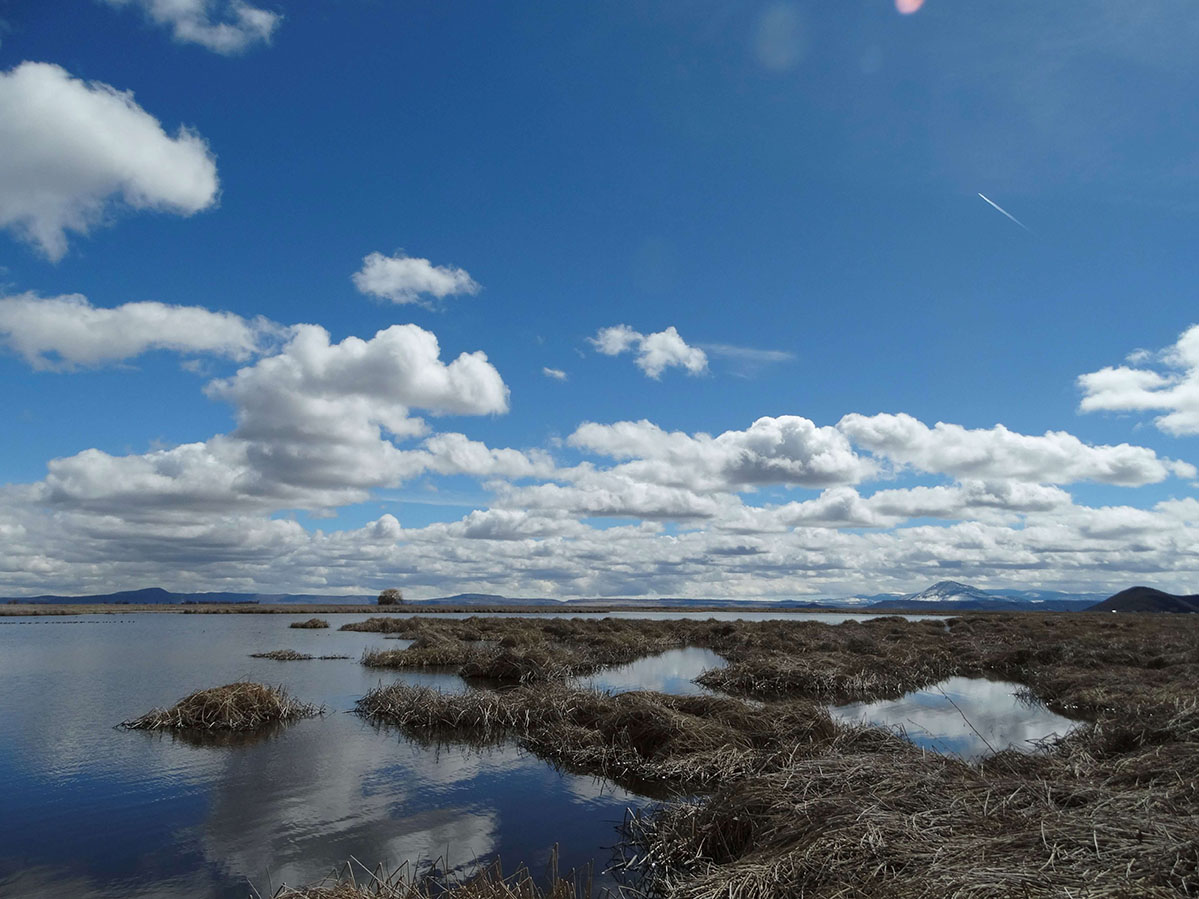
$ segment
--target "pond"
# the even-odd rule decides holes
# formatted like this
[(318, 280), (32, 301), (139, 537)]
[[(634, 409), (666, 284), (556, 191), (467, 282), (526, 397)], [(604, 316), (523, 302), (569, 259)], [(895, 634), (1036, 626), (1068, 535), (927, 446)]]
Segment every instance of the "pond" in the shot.
[[(507, 871), (523, 860), (539, 874), (555, 842), (562, 844), (562, 869), (607, 860), (626, 809), (645, 801), (603, 780), (560, 772), (510, 745), (487, 750), (423, 746), (348, 714), (355, 701), (378, 683), (402, 680), (454, 691), (466, 688), (457, 675), (380, 672), (358, 664), (364, 648), (396, 648), (379, 635), (288, 628), (289, 616), (192, 616), (149, 614), (120, 617), (7, 619), (0, 626), (0, 836), (0, 895), (7, 897), (246, 897), (252, 886), (265, 896), (279, 886), (309, 883), (354, 857), (368, 866), (437, 859), (450, 850), (450, 867), (472, 866), (476, 859), (499, 858)], [(235, 746), (195, 745), (166, 735), (115, 730), (113, 725), (194, 691), (243, 678), (282, 685), (299, 699), (326, 705), (325, 716), (297, 723), (266, 739)], [(249, 653), (282, 648), (318, 655), (348, 655), (349, 659), (282, 662), (249, 658)]]
[(975, 761), (1001, 749), (1014, 748), (1027, 751), (1035, 749), (1037, 742), (1056, 735), (1062, 736), (1077, 726), (1077, 722), (1053, 712), (1034, 700), (1030, 702), (1022, 686), (1016, 683), (978, 678), (952, 677), (934, 686), (909, 693), (899, 699), (831, 707), (830, 711), (836, 719), (852, 722), (862, 722), (901, 730), (913, 743), (931, 750)]
[(695, 647), (670, 650), (623, 665), (602, 670), (586, 678), (579, 678), (577, 683), (580, 687), (616, 693), (638, 690), (649, 690), (676, 695), (692, 695), (713, 692), (692, 681), (708, 670), (725, 666), (726, 661), (712, 650)]

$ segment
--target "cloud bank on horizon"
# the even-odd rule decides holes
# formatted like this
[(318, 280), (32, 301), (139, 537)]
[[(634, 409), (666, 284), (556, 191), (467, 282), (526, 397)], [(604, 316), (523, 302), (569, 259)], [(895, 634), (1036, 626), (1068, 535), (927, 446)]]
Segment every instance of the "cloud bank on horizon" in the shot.
[[(1114, 184), (1110, 116), (1045, 118), (1024, 93), (1017, 13), (992, 11), (990, 54), (1004, 76), (981, 92), (974, 68), (921, 23), (937, 16), (964, 40), (982, 26), (946, 9), (883, 4), (838, 65), (809, 51), (811, 35), (846, 42), (857, 27), (799, 12), (746, 16), (739, 43), (716, 48), (690, 12), (637, 25), (678, 41), (690, 69), (644, 57), (627, 82), (574, 43), (568, 62), (542, 46), (484, 44), (497, 56), (483, 69), (440, 67), (455, 41), (510, 22), (464, 23), (442, 10), (388, 47), (371, 35), (400, 25), (395, 10), (355, 11), (330, 24), (297, 7), (276, 11), (241, 2), (102, 0), (79, 14), (112, 40), (29, 21), (0, 77), (0, 364), (7, 443), (0, 478), (0, 595), (97, 592), (155, 584), (181, 590), (360, 592), (401, 585), (412, 596), (473, 592), (562, 596), (792, 597), (907, 590), (947, 577), (990, 585), (1099, 590), (1141, 582), (1189, 593), (1199, 575), (1195, 437), (1199, 435), (1199, 343), (1185, 241), (1161, 230), (1161, 267), (1121, 269), (1130, 207), (1093, 210), (1087, 235), (1055, 236), (1053, 205), (1092, 202), (1072, 193), (1076, 171), (1038, 170), (1051, 204), (1003, 165), (985, 174), (1035, 213), (1055, 254), (975, 228), (968, 161), (986, 136), (979, 117), (935, 119), (980, 96), (1003, 121), (1055, 122), (1033, 138), (1060, 150), (1085, 134), (1095, 155), (1071, 158), (1095, 180)], [(1158, 33), (1105, 5), (1090, 57), (1076, 46), (1055, 83), (1068, 96), (1093, 66), (1121, 64), (1148, 79), (1142, 42)], [(927, 53), (960, 67), (901, 98), (878, 72), (906, 53)], [(343, 74), (321, 79), (294, 64), (334, 39), (360, 47)], [(936, 171), (918, 191), (864, 199), (860, 185), (888, 174)], [(818, 72), (877, 117), (814, 101)], [(563, 35), (592, 35), (595, 11), (564, 13)], [(1127, 270), (1161, 302), (1129, 309)], [(1183, 159), (1193, 149), (1163, 135), (1149, 158)], [(902, 136), (924, 117), (942, 129), (940, 144)], [(547, 65), (572, 83), (568, 103), (536, 74)], [(1170, 89), (1138, 82), (1138, 103), (1169, 105)], [(899, 210), (913, 217), (900, 234), (876, 225)], [(747, 147), (741, 127), (750, 120), (772, 137)], [(832, 115), (842, 130), (815, 128), (803, 116)], [(1034, 23), (1051, 33), (1065, 21), (1040, 10)], [(1114, 109), (1133, 103), (1116, 87)]]

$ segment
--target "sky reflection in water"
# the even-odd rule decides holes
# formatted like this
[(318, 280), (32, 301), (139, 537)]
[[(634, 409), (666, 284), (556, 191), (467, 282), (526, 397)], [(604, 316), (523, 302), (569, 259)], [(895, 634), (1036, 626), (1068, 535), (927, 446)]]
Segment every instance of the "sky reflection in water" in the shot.
[[(288, 630), (289, 617), (144, 615), (71, 626), (54, 619), (11, 620), (0, 626), (0, 719), (7, 723), (0, 737), (0, 896), (154, 897), (245, 897), (250, 883), (265, 895), (281, 884), (309, 883), (353, 857), (370, 866), (437, 859), (449, 851), (451, 868), (498, 856), (508, 870), (524, 860), (538, 873), (555, 841), (563, 844), (563, 867), (606, 861), (625, 808), (643, 800), (601, 780), (562, 773), (509, 745), (479, 751), (459, 746), (423, 747), (347, 713), (356, 699), (378, 684), (400, 679), (448, 690), (467, 689), (457, 675), (385, 672), (365, 668), (357, 661), (364, 648), (395, 648), (375, 634)], [(283, 685), (297, 698), (326, 705), (326, 716), (288, 726), (267, 740), (207, 746), (165, 735), (114, 730), (114, 724), (197, 690), (241, 678)], [(351, 656), (345, 660), (281, 662), (249, 658), (249, 653), (279, 648)]]
[(830, 710), (836, 719), (901, 728), (912, 742), (928, 749), (968, 759), (975, 759), (1008, 747), (1026, 750), (1035, 749), (1035, 742), (1055, 734), (1064, 735), (1078, 724), (1040, 705), (1018, 698), (1019, 684), (978, 678), (952, 677), (932, 687), (910, 693), (899, 699), (837, 706)]

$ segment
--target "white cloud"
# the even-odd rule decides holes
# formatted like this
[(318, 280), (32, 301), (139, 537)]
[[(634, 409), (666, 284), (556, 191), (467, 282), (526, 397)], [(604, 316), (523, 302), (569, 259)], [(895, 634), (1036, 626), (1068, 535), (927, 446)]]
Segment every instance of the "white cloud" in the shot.
[(707, 356), (703, 350), (686, 344), (673, 325), (664, 330), (646, 335), (636, 331), (625, 324), (600, 329), (590, 340), (599, 353), (614, 356), (630, 350), (636, 353), (635, 364), (648, 376), (657, 380), (667, 367), (681, 367), (693, 376), (706, 372), (708, 364)]
[(908, 414), (882, 414), (867, 416), (854, 413), (844, 416), (836, 427), (856, 445), (902, 466), (959, 478), (995, 479), (1057, 484), (1090, 481), (1123, 486), (1137, 486), (1160, 482), (1170, 476), (1195, 477), (1195, 468), (1189, 464), (1160, 458), (1152, 449), (1124, 444), (1112, 446), (1090, 446), (1067, 432), (1051, 431), (1039, 436), (1019, 434), (999, 424), (990, 429), (974, 429), (938, 422), (932, 429)]
[(573, 473), (570, 484), (547, 483), (515, 488), (497, 484), (498, 506), (503, 509), (532, 510), (566, 513), (583, 517), (605, 517), (689, 521), (697, 519), (714, 519), (732, 500), (728, 495), (701, 493), (683, 486), (668, 486), (640, 481), (617, 472), (584, 469)]
[(1082, 412), (1103, 411), (1127, 412), (1162, 411), (1166, 413), (1153, 419), (1159, 430), (1175, 436), (1199, 435), (1199, 325), (1193, 325), (1182, 333), (1176, 343), (1159, 354), (1151, 354), (1141, 351), (1130, 356), (1129, 361), (1134, 364), (1158, 361), (1160, 370), (1147, 367), (1108, 367), (1079, 376), (1078, 383), (1084, 394), (1079, 407)]
[(547, 367), (543, 367), (542, 371), (545, 376), (556, 380), (563, 381), (567, 380), (567, 373), (563, 370)]
[(36, 369), (63, 369), (98, 366), (130, 359), (153, 349), (167, 349), (180, 352), (212, 354), (242, 360), (260, 351), (266, 339), (279, 333), (280, 327), (264, 320), (250, 322), (230, 312), (216, 312), (200, 307), (177, 306), (154, 302), (135, 302), (112, 308), (95, 308), (81, 294), (44, 298), (27, 293), (10, 297), (0, 297), (0, 339)]
[(279, 14), (249, 4), (241, 0), (102, 0), (113, 7), (136, 6), (157, 25), (171, 29), (174, 39), (181, 43), (195, 43), (220, 54), (237, 54), (257, 43), (268, 43), (282, 18)]
[(774, 365), (794, 361), (796, 357), (794, 353), (786, 351), (748, 347), (719, 343), (704, 343), (698, 347), (709, 355), (729, 360), (733, 373), (742, 377), (752, 377), (768, 365)]
[(465, 294), (476, 295), (481, 288), (464, 269), (453, 266), (435, 266), (427, 259), (400, 254), (389, 257), (375, 251), (364, 258), (362, 268), (351, 277), (356, 288), (364, 294), (387, 299), (397, 304), (419, 303), (425, 294), (440, 299), (450, 296)]
[[(1141, 581), (1180, 591), (1198, 575), (1199, 501), (1173, 498), (1148, 508), (1080, 506), (1062, 484), (1083, 480), (1132, 485), (1153, 483), (1191, 469), (1140, 446), (1090, 447), (1069, 434), (1022, 435), (1000, 427), (976, 430), (942, 423), (930, 428), (908, 415), (847, 416), (834, 428), (797, 416), (766, 417), (720, 434), (670, 432), (649, 421), (581, 424), (565, 443), (589, 458), (564, 468), (546, 451), (496, 448), (457, 431), (433, 433), (440, 416), (498, 414), (508, 409), (508, 387), (482, 352), (443, 360), (436, 336), (410, 324), (336, 342), (318, 325), (288, 328), (289, 341), (206, 388), (208, 396), (231, 404), (237, 423), (231, 434), (123, 457), (93, 449), (51, 461), (43, 482), (0, 488), (0, 581), (9, 593), (109, 589), (115, 583), (161, 583), (171, 588), (261, 591), (366, 592), (398, 584), (415, 596), (470, 592), (568, 596), (663, 595), (726, 597), (824, 595), (915, 589), (946, 577), (994, 586), (1113, 590)], [(461, 520), (404, 528), (403, 505), (379, 508), (374, 521), (346, 530), (322, 531), (279, 514), (306, 508), (314, 517), (351, 504), (389, 501), (384, 492), (416, 479), (478, 478), (481, 488)], [(84, 336), (20, 331), (28, 358), (68, 358), (87, 365), (99, 357), (196, 338), (174, 329), (174, 306), (146, 325), (137, 305), (97, 311), (75, 296), (46, 301), (25, 297), (25, 303), (62, 302), (99, 320), (125, 348), (95, 349)], [(186, 310), (214, 332), (210, 352), (255, 353), (253, 326), (201, 310)], [(934, 473), (945, 483), (894, 482), (913, 471)]]
[(59, 260), (67, 250), (67, 231), (84, 234), (103, 221), (117, 198), (130, 208), (164, 210), (187, 216), (210, 206), (216, 201), (218, 184), (214, 159), (202, 137), (183, 127), (171, 138), (157, 120), (134, 102), (133, 95), (98, 82), (84, 83), (56, 65), (26, 62), (0, 75), (0, 205), (0, 225), (36, 245), (51, 260)]
[(197, 511), (294, 508), (323, 509), (364, 501), (372, 488), (397, 485), (425, 471), (511, 477), (531, 475), (548, 467), (540, 457), (511, 450), (491, 450), (456, 433), (431, 436), (421, 449), (400, 449), (387, 435), (400, 440), (423, 436), (429, 426), (410, 412), (416, 407), (437, 415), (502, 413), (507, 410), (508, 388), (482, 352), (464, 353), (443, 364), (436, 336), (414, 325), (396, 325), (377, 333), (370, 341), (354, 337), (332, 344), (324, 328), (300, 324), (282, 350), (205, 387), (206, 394), (234, 405), (238, 428), (231, 434), (144, 454), (119, 457), (94, 449), (49, 462), (41, 499), (54, 506), (136, 518), (189, 515)]
[(809, 420), (798, 416), (762, 417), (744, 431), (728, 431), (716, 436), (668, 432), (647, 421), (608, 424), (584, 423), (568, 438), (571, 445), (614, 458), (632, 460), (618, 467), (621, 473), (646, 482), (690, 487), (699, 490), (732, 490), (771, 484), (820, 487), (858, 482), (876, 472), (876, 464), (855, 454), (846, 437), (833, 427), (819, 427)]

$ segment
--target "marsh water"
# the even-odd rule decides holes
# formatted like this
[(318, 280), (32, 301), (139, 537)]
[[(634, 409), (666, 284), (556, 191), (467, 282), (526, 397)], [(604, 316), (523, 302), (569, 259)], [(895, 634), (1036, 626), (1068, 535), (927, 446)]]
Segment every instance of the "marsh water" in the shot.
[[(561, 868), (607, 863), (625, 810), (647, 802), (601, 779), (563, 773), (510, 745), (479, 751), (459, 746), (425, 747), (349, 713), (356, 700), (378, 684), (401, 680), (454, 691), (468, 688), (456, 675), (369, 670), (358, 663), (364, 648), (397, 648), (379, 634), (339, 632), (337, 626), (366, 616), (334, 616), (331, 630), (289, 629), (293, 616), (135, 614), (0, 619), (0, 896), (146, 897), (242, 897), (315, 881), (353, 857), (369, 867), (448, 859), (448, 868), (472, 868), (478, 860), (500, 859), (506, 871), (524, 861), (539, 875), (555, 843), (561, 844)], [(205, 746), (166, 735), (116, 730), (113, 725), (200, 689), (239, 679), (284, 685), (297, 698), (326, 706), (325, 716), (292, 725), (257, 741)], [(671, 652), (588, 680), (599, 689), (694, 690), (690, 679), (722, 660), (705, 650)], [(348, 659), (283, 662), (250, 658), (250, 653), (281, 648)]]
[(836, 718), (851, 722), (862, 722), (896, 729), (915, 744), (940, 753), (976, 760), (996, 751), (1012, 748), (1028, 751), (1047, 738), (1064, 735), (1079, 723), (1054, 712), (1029, 697), (1019, 684), (978, 678), (952, 677), (928, 688), (911, 692), (898, 699), (833, 707), (830, 711)]
[[(358, 662), (364, 649), (397, 647), (381, 634), (338, 632), (339, 625), (367, 616), (333, 615), (331, 630), (289, 629), (290, 622), (306, 616), (133, 614), (0, 619), (0, 897), (243, 897), (316, 881), (352, 858), (369, 867), (439, 862), (442, 868), (467, 869), (497, 858), (508, 872), (523, 861), (538, 875), (559, 843), (563, 870), (594, 862), (598, 874), (606, 864), (626, 810), (650, 802), (603, 779), (564, 773), (511, 745), (482, 750), (422, 745), (350, 714), (355, 701), (376, 685), (400, 680), (450, 690), (471, 689), (455, 675), (368, 670)], [(325, 705), (326, 713), (254, 740), (199, 744), (167, 735), (117, 730), (114, 725), (200, 689), (242, 679), (282, 685), (301, 700)], [(675, 650), (599, 673), (584, 683), (606, 690), (653, 689), (676, 693), (699, 691), (692, 678), (724, 661), (706, 649)], [(251, 653), (283, 648), (349, 658), (288, 662), (250, 658)]]

